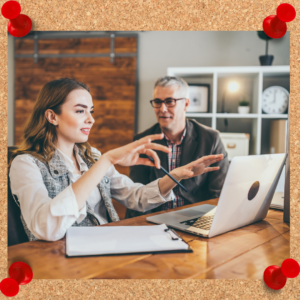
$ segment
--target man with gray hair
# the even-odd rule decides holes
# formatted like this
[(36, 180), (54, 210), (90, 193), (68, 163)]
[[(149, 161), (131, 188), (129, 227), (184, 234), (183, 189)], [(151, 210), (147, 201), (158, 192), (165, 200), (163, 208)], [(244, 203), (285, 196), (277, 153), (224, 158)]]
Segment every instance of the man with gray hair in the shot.
[[(184, 180), (181, 182), (189, 192), (184, 191), (178, 184), (173, 190), (175, 197), (173, 200), (160, 206), (153, 210), (142, 213), (127, 209), (125, 218), (129, 218), (141, 215), (164, 210), (202, 201), (219, 197), (229, 165), (227, 154), (220, 138), (218, 131), (203, 125), (193, 120), (186, 119), (185, 114), (190, 103), (189, 96), (188, 85), (182, 78), (167, 76), (158, 79), (155, 84), (154, 89), (154, 98), (150, 102), (154, 110), (158, 123), (141, 133), (136, 134), (133, 140), (137, 140), (147, 135), (164, 132), (165, 138), (154, 142), (170, 147), (171, 151), (169, 154), (158, 151), (157, 153), (161, 162), (161, 166), (170, 172), (173, 169), (187, 164), (205, 155), (224, 154), (224, 159), (211, 166), (220, 166), (219, 170), (202, 174), (193, 178)], [(142, 165), (130, 166), (130, 178), (135, 182), (147, 184), (158, 178), (162, 178), (165, 174), (156, 168)]]

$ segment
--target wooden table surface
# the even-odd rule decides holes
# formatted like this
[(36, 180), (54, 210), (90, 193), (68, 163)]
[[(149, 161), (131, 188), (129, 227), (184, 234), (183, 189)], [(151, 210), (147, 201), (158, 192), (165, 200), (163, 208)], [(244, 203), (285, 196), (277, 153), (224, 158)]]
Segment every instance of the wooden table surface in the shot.
[[(222, 279), (262, 279), (264, 269), (270, 265), (281, 265), (283, 260), (290, 257), (290, 231), (289, 224), (283, 223), (283, 212), (270, 209), (267, 216), (264, 220), (215, 237), (210, 239), (200, 237), (177, 230), (175, 231), (190, 245), (194, 252), (190, 253), (155, 254), (103, 256), (65, 258), (65, 238), (55, 242), (34, 241), (8, 247), (8, 266), (17, 261), (23, 261), (29, 264), (33, 271), (34, 279), (86, 279), (90, 278), (129, 279), (193, 279), (213, 278)], [(146, 221), (146, 216), (142, 216), (117, 222), (101, 226), (142, 225), (155, 225)], [(201, 202), (201, 204), (217, 204), (217, 199)], [(199, 205), (198, 203), (186, 206), (184, 208)], [(174, 209), (179, 211), (183, 207)]]

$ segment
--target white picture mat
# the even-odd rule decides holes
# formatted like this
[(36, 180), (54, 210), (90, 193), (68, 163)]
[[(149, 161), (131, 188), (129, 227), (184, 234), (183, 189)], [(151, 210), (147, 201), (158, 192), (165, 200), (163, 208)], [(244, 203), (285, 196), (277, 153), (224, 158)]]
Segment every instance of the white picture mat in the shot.
[(189, 86), (189, 94), (190, 104), (187, 110), (187, 112), (207, 112), (208, 110), (208, 100), (209, 102), (208, 95), (208, 87), (206, 86)]

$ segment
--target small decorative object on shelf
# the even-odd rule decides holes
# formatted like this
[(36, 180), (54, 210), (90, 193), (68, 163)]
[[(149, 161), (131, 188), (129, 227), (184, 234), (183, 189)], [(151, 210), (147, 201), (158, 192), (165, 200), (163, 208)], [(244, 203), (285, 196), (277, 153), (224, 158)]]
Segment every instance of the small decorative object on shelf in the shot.
[(271, 86), (263, 91), (262, 100), (262, 109), (264, 113), (269, 114), (282, 114), (286, 112), (288, 107), (289, 99), (289, 92), (284, 88), (280, 86)]
[(266, 54), (261, 56), (259, 56), (259, 58), (261, 66), (271, 66), (273, 61), (274, 57), (273, 55), (268, 55), (268, 41), (272, 39), (272, 38), (267, 35), (264, 31), (259, 31), (257, 32), (260, 39), (265, 40), (266, 40)]
[(250, 110), (249, 101), (248, 101), (244, 99), (241, 101), (239, 101), (238, 113), (243, 114), (248, 114)]
[(209, 110), (209, 101), (210, 95), (209, 84), (189, 84), (189, 94), (190, 104), (187, 110), (187, 112), (202, 112), (207, 113)]
[(247, 133), (228, 133), (220, 132), (220, 137), (227, 153), (229, 161), (231, 161), (233, 157), (238, 156), (245, 156), (249, 155), (249, 145), (250, 135)]

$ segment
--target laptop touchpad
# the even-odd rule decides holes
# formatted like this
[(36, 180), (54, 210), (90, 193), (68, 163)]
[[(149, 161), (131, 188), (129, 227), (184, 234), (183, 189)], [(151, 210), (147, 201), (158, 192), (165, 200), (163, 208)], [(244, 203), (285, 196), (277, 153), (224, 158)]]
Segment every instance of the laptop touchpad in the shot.
[(198, 210), (196, 210), (190, 209), (185, 211), (183, 210), (184, 211), (173, 212), (176, 214), (187, 217), (191, 217), (204, 215), (207, 212), (202, 212)]

